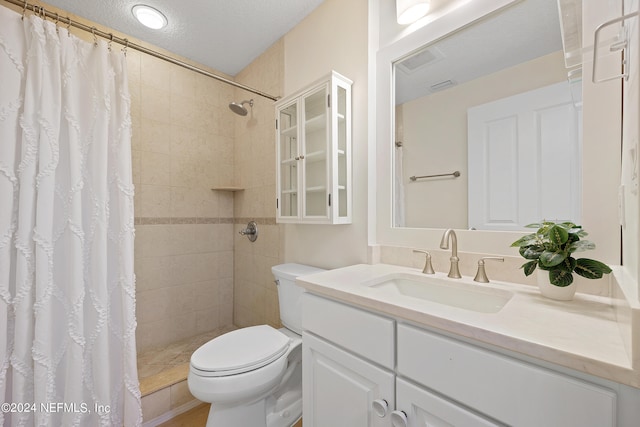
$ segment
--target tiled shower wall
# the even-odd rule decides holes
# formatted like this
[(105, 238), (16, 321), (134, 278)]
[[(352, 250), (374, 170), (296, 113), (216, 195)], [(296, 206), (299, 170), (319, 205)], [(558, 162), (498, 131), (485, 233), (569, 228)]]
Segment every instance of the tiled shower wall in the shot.
[(233, 287), (233, 197), (232, 193), (210, 190), (215, 186), (231, 186), (233, 179), (234, 116), (227, 106), (235, 94), (232, 87), (150, 56), (130, 51), (127, 56), (133, 127), (132, 150), (134, 183), (136, 187), (135, 205), (136, 227), (135, 252), (135, 270), (137, 281), (137, 351), (161, 346), (232, 323)]
[[(283, 262), (283, 226), (275, 224), (276, 200), (275, 131), (275, 113), (273, 101), (236, 89), (234, 96), (237, 101), (253, 98), (255, 104), (246, 117), (237, 117), (235, 127), (234, 176), (236, 184), (245, 189), (235, 193), (234, 260), (234, 324), (240, 327), (261, 324), (269, 324), (275, 327), (280, 327), (277, 291), (271, 271), (272, 266)], [(283, 94), (283, 81), (284, 47), (281, 39), (236, 76), (236, 81), (276, 96)], [(251, 220), (257, 221), (259, 234), (258, 239), (253, 243), (237, 233)]]

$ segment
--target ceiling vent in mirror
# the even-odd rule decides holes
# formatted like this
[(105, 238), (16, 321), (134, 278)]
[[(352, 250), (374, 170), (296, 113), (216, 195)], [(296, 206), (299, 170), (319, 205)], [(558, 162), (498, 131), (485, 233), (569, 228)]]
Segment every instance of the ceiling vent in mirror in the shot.
[(409, 74), (427, 65), (433, 64), (443, 59), (444, 55), (435, 47), (425, 49), (414, 55), (404, 59), (397, 63), (397, 67), (405, 73)]
[(430, 90), (431, 92), (435, 92), (443, 90), (456, 85), (457, 83), (453, 80), (445, 80), (430, 86)]

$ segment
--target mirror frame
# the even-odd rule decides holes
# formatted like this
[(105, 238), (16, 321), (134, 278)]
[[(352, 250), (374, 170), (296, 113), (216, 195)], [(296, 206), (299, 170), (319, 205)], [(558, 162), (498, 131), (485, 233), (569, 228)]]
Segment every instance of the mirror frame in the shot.
[[(393, 201), (392, 186), (394, 139), (395, 132), (393, 107), (395, 97), (394, 64), (424, 47), (430, 45), (487, 17), (494, 13), (521, 1), (519, 0), (487, 0), (480, 2), (468, 2), (434, 19), (426, 25), (381, 48), (377, 53), (376, 62), (376, 205), (376, 243), (382, 245), (430, 248), (438, 246), (443, 229), (425, 228), (392, 227), (392, 206)], [(510, 243), (522, 236), (523, 232), (455, 230), (463, 243), (460, 251), (509, 255), (517, 255), (517, 250), (510, 248)]]

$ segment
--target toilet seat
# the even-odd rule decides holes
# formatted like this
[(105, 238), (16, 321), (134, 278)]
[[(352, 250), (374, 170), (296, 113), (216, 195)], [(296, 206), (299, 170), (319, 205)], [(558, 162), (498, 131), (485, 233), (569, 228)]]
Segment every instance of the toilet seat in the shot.
[(291, 339), (281, 332), (267, 325), (260, 325), (240, 329), (227, 333), (216, 338), (203, 345), (192, 354), (191, 361), (191, 370), (198, 375), (208, 377), (218, 377), (235, 375), (254, 370), (270, 364), (285, 354), (289, 347)]

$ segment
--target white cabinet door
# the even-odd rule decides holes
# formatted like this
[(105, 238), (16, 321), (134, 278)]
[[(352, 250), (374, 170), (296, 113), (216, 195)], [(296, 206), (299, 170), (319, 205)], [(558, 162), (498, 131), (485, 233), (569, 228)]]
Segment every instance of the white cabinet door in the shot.
[(395, 405), (394, 391), (394, 373), (382, 369), (312, 335), (305, 333), (303, 337), (303, 415), (305, 427), (391, 427), (389, 413), (379, 416), (373, 409), (374, 401), (386, 401), (390, 413)]
[(469, 411), (422, 388), (416, 386), (400, 378), (397, 381), (396, 391), (397, 395), (397, 410), (406, 413), (407, 427), (441, 427), (462, 426), (487, 427), (499, 425)]
[(487, 230), (523, 230), (525, 225), (536, 222), (542, 219), (579, 222), (581, 201), (581, 107), (573, 98), (570, 84), (566, 82), (555, 84), (474, 107), (468, 110), (468, 160), (469, 182), (468, 191), (469, 213), (469, 227)]

